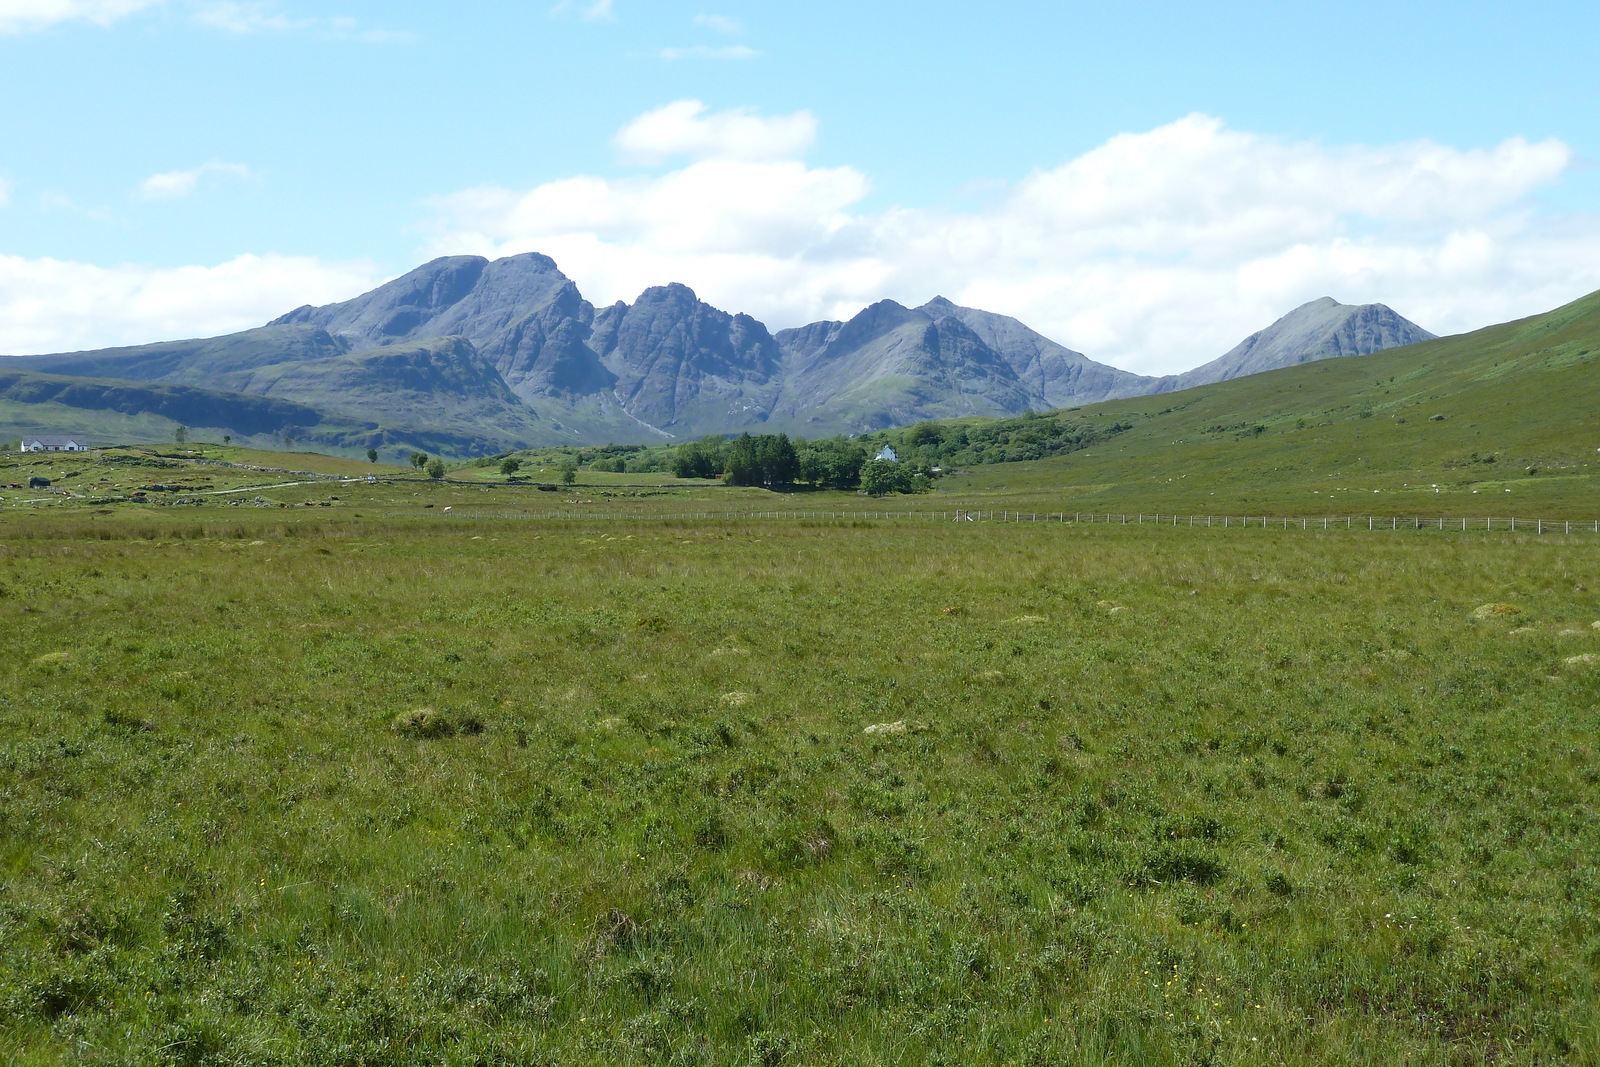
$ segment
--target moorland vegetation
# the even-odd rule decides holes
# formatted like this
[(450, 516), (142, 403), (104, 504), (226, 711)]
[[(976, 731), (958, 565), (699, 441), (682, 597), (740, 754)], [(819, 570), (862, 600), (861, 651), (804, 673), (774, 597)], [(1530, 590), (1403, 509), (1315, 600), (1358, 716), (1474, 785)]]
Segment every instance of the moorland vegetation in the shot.
[[(17, 1064), (615, 1064), (1596, 1062), (1600, 918), (1592, 885), (1600, 860), (1600, 598), (1593, 538), (1033, 526), (624, 521), (547, 523), (204, 508), (193, 513), (44, 514), (0, 524), (0, 622), (11, 636), (0, 682), (0, 1059)], [(484, 490), (417, 481), (418, 492), (483, 494)]]

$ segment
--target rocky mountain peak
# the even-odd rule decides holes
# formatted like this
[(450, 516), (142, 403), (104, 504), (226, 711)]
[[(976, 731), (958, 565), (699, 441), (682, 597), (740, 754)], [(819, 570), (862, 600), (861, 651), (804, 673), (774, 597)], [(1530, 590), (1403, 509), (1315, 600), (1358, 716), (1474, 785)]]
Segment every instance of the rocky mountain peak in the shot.
[(634, 306), (665, 304), (683, 307), (690, 307), (700, 303), (695, 291), (688, 286), (681, 283), (674, 282), (661, 286), (653, 286), (644, 290), (637, 299)]
[(1370, 353), (1432, 339), (1435, 335), (1381, 304), (1345, 305), (1327, 296), (1300, 305), (1264, 329), (1253, 334), (1219, 358), (1187, 372), (1161, 379), (1157, 391), (1163, 392), (1190, 388), (1305, 362)]

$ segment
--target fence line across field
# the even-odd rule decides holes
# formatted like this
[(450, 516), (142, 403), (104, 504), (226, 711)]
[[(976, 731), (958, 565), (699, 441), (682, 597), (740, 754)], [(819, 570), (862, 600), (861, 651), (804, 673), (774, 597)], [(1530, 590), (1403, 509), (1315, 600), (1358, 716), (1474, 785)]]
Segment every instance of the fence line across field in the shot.
[[(1147, 525), (1239, 529), (1254, 528), (1312, 531), (1363, 530), (1369, 531), (1430, 530), (1462, 532), (1499, 530), (1540, 534), (1600, 533), (1600, 520), (1563, 520), (1498, 517), (1477, 518), (1372, 516), (1304, 517), (1186, 515), (1165, 513), (1052, 512), (960, 509), (952, 511), (829, 510), (711, 511), (664, 513), (606, 512), (537, 512), (447, 511), (436, 514), (439, 518), (504, 519), (564, 521), (584, 520), (655, 521), (772, 520), (803, 521), (892, 521)], [(388, 518), (417, 517), (416, 512), (390, 512)]]

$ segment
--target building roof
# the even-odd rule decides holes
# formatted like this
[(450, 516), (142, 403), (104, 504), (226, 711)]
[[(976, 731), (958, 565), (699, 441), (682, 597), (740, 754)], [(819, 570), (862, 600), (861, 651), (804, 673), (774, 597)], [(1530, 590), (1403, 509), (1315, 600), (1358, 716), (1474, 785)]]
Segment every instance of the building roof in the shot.
[(87, 439), (78, 435), (41, 435), (22, 435), (21, 439), (24, 444), (38, 443), (48, 447), (65, 445), (70, 443), (75, 444), (85, 444)]

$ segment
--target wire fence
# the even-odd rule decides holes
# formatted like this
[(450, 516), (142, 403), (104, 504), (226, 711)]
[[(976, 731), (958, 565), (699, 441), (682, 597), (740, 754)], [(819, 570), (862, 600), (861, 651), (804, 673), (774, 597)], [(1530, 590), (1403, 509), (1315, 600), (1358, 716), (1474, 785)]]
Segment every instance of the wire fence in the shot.
[[(885, 521), (958, 523), (1147, 525), (1219, 529), (1273, 529), (1322, 532), (1343, 531), (1389, 532), (1421, 530), (1465, 532), (1496, 530), (1540, 535), (1590, 533), (1600, 535), (1600, 519), (1577, 520), (1506, 517), (1343, 516), (1295, 517), (1260, 515), (1188, 515), (1168, 513), (1132, 513), (992, 510), (824, 510), (649, 512), (572, 511), (510, 512), (445, 508), (434, 516), (443, 519), (500, 519), (542, 521), (705, 521), (770, 520), (796, 522), (826, 522)], [(417, 518), (417, 511), (387, 513), (390, 518)]]

